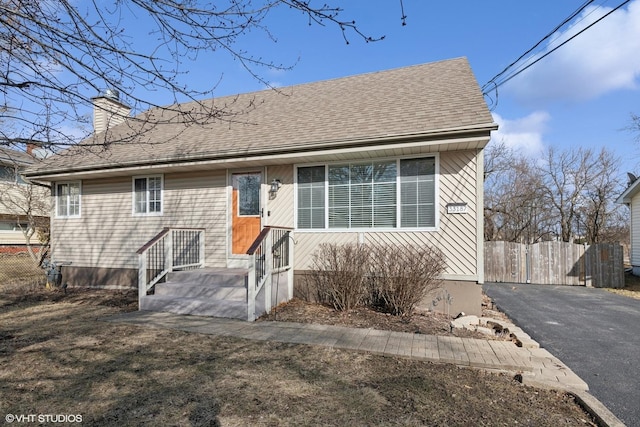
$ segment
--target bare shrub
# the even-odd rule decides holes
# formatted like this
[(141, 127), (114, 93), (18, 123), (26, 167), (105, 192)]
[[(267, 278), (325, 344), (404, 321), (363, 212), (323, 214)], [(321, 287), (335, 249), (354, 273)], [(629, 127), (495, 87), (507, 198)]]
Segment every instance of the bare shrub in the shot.
[(322, 244), (312, 257), (312, 271), (310, 275), (311, 282), (315, 285), (318, 301), (332, 306), (337, 310), (349, 310), (361, 304), (366, 297), (368, 289), (365, 283), (365, 279), (368, 269), (368, 261), (369, 255), (368, 248), (362, 245), (350, 244), (343, 245), (331, 244)]
[(376, 244), (369, 247), (371, 254), (370, 270), (371, 278), (370, 284), (371, 288), (372, 300), (379, 308), (394, 315), (411, 316), (417, 304), (430, 292), (440, 287), (442, 283), (441, 276), (446, 267), (446, 261), (444, 255), (439, 249), (429, 246), (416, 247), (412, 246), (398, 246), (386, 244)]

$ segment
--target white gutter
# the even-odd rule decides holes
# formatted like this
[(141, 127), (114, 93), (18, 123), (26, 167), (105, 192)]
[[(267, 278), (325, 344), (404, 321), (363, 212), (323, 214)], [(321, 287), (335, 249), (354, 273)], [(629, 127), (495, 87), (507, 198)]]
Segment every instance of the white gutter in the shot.
[[(84, 175), (117, 171), (124, 174), (129, 171), (138, 171), (142, 169), (156, 169), (170, 166), (171, 167), (224, 164), (232, 162), (261, 161), (275, 159), (286, 159), (322, 155), (329, 155), (347, 151), (351, 153), (355, 152), (436, 145), (475, 141), (488, 140), (489, 136), (467, 137), (441, 139), (437, 137), (461, 135), (474, 132), (497, 130), (497, 124), (493, 123), (466, 127), (452, 128), (420, 133), (411, 133), (385, 136), (373, 138), (357, 138), (345, 140), (339, 140), (281, 146), (272, 149), (266, 148), (255, 152), (239, 151), (217, 152), (210, 155), (216, 158), (207, 159), (207, 153), (201, 153), (196, 156), (177, 158), (162, 158), (141, 162), (127, 162), (109, 166), (89, 166), (85, 168), (51, 170), (46, 172), (40, 171), (23, 174), (27, 177), (37, 179), (49, 179), (53, 180), (72, 175), (79, 178)], [(400, 145), (398, 141), (411, 141)]]

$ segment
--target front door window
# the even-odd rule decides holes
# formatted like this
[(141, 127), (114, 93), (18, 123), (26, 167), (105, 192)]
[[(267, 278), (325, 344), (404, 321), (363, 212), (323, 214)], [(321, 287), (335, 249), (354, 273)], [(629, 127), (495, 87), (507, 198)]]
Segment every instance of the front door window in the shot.
[(248, 249), (260, 232), (261, 221), (260, 216), (260, 197), (262, 178), (261, 173), (257, 172), (251, 172), (247, 173), (238, 173), (232, 174), (232, 185), (233, 189), (232, 204), (232, 254), (245, 254)]

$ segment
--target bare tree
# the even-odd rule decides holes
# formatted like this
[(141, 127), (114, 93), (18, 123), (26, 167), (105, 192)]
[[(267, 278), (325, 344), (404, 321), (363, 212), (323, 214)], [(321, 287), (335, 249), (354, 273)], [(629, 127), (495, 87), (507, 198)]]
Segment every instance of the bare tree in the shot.
[(485, 240), (501, 240), (531, 243), (541, 240), (546, 236), (547, 230), (544, 226), (549, 220), (542, 192), (542, 179), (539, 171), (531, 160), (514, 152), (503, 143), (498, 142), (490, 144), (485, 153), (485, 162), (487, 166), (485, 174)]
[(604, 147), (591, 163), (590, 171), (587, 171), (588, 181), (583, 194), (582, 203), (577, 210), (580, 215), (577, 224), (584, 232), (586, 243), (598, 243), (611, 241), (612, 238), (619, 237), (614, 230), (619, 229), (621, 224), (619, 213), (622, 209), (622, 205), (616, 205), (614, 201), (615, 195), (622, 193), (623, 185), (618, 175), (617, 166), (620, 162), (611, 152)]
[(592, 152), (581, 148), (558, 152), (553, 148), (548, 148), (541, 169), (543, 173), (543, 189), (546, 201), (553, 210), (557, 218), (559, 230), (558, 234), (561, 241), (570, 242), (574, 236), (574, 230), (576, 223), (576, 214), (583, 201), (583, 194), (589, 182), (589, 171), (593, 165)]
[[(25, 182), (15, 182), (11, 183), (3, 182), (0, 186), (0, 207), (7, 217), (11, 217), (24, 236), (26, 248), (31, 258), (37, 266), (40, 266), (45, 256), (49, 241), (49, 219), (51, 204), (50, 189)], [(16, 172), (20, 167), (16, 165)]]
[[(267, 23), (267, 18), (278, 11), (285, 13), (297, 13), (311, 24), (332, 25), (342, 32), (345, 42), (353, 35), (367, 42), (383, 39), (364, 34), (352, 19), (342, 19), (342, 8), (311, 0), (162, 0), (158, 1), (126, 0), (111, 2), (81, 2), (66, 0), (0, 0), (0, 145), (19, 145), (28, 142), (38, 142), (46, 148), (73, 144), (89, 135), (91, 98), (108, 88), (123, 94), (134, 113), (160, 108), (172, 112), (166, 116), (175, 119), (177, 114), (184, 124), (195, 124), (215, 118), (225, 118), (229, 113), (227, 107), (211, 103), (200, 103), (197, 114), (177, 108), (178, 103), (211, 97), (222, 75), (214, 73), (207, 85), (200, 87), (194, 85), (189, 75), (189, 64), (195, 59), (205, 57), (213, 59), (213, 54), (226, 54), (238, 62), (251, 75), (268, 86), (268, 82), (261, 76), (265, 69), (289, 69), (291, 65), (283, 65), (243, 48), (240, 39), (249, 32), (258, 32), (272, 41), (276, 40)], [(152, 101), (150, 94), (160, 92), (169, 105), (161, 106)]]
[(604, 148), (597, 154), (590, 150), (572, 149), (561, 151), (549, 148), (543, 160), (533, 160), (517, 154), (500, 144), (488, 147), (485, 156), (488, 167), (485, 179), (485, 239), (532, 243), (557, 238), (563, 241), (579, 241), (589, 243), (625, 241), (626, 220), (621, 212), (622, 207), (614, 203), (614, 196), (622, 191), (621, 181), (618, 176), (617, 160), (610, 150)]

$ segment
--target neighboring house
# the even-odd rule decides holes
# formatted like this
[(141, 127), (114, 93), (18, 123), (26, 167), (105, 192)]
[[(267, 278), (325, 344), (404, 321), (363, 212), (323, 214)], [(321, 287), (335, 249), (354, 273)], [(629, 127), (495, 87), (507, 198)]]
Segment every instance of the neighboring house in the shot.
[[(109, 110), (115, 119), (126, 113), (126, 107), (113, 96), (99, 97), (93, 122), (97, 127), (94, 138), (28, 171), (29, 178), (53, 183), (56, 208), (51, 222), (52, 255), (56, 260), (73, 262), (64, 269), (64, 280), (71, 286), (135, 286), (153, 267), (140, 268), (139, 253), (155, 245), (163, 228), (198, 229), (207, 268), (247, 267), (247, 251), (264, 226), (291, 228), (292, 260), (297, 288), (309, 269), (312, 255), (321, 243), (387, 242), (402, 245), (435, 245), (447, 255), (446, 283), (458, 310), (479, 313), (483, 275), (483, 149), (490, 139), (490, 131), (497, 129), (465, 57), (409, 67), (203, 101), (204, 106), (219, 106), (226, 114), (197, 125), (184, 125), (167, 111), (152, 110), (105, 130)], [(202, 110), (198, 102), (173, 105), (197, 118)], [(107, 136), (127, 142), (115, 144), (104, 143)], [(280, 257), (279, 249), (267, 254)], [(142, 292), (141, 307), (147, 298)]]
[[(31, 186), (22, 179), (21, 174), (24, 169), (33, 164), (35, 160), (29, 148), (27, 152), (12, 149), (5, 147), (0, 147), (0, 253), (7, 252), (24, 251), (27, 243), (24, 231), (28, 230), (34, 221), (48, 221), (49, 212), (50, 194), (47, 188)], [(40, 244), (36, 237), (29, 242), (35, 246)]]
[(629, 259), (632, 269), (633, 274), (640, 277), (640, 180), (631, 174), (629, 174), (629, 184), (626, 190), (620, 195), (616, 201), (616, 203), (628, 205), (630, 212), (630, 242)]

